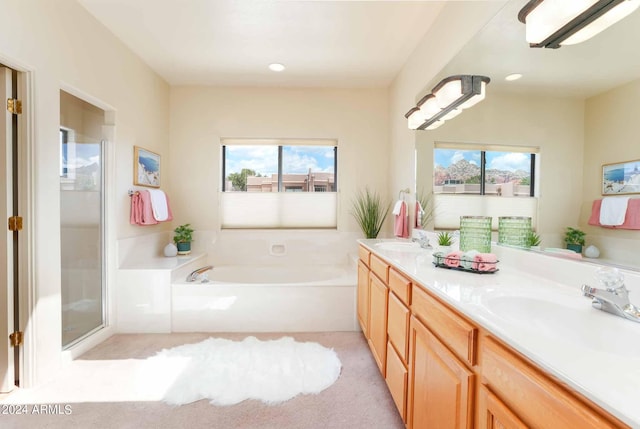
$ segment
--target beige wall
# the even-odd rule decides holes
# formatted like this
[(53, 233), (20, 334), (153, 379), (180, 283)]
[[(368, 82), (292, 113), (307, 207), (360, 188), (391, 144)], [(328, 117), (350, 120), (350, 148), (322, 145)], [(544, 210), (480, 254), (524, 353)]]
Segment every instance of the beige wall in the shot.
[(388, 102), (386, 89), (301, 89), (188, 87), (171, 87), (170, 161), (172, 177), (177, 178), (173, 185), (172, 206), (175, 224), (190, 223), (198, 230), (218, 230), (220, 225), (219, 212), (219, 198), (221, 175), (220, 138), (321, 138), (338, 139), (338, 230), (345, 232), (358, 231), (358, 227), (350, 214), (351, 199), (356, 190), (367, 186), (384, 194), (387, 188), (388, 154)]
[(433, 168), (433, 142), (447, 142), (539, 147), (539, 178), (537, 228), (542, 237), (544, 247), (564, 247), (559, 237), (566, 226), (577, 226), (579, 217), (582, 185), (584, 102), (576, 99), (528, 96), (492, 92), (489, 85), (486, 99), (435, 130), (420, 132), (417, 138), (417, 145), (424, 154), (419, 170), (425, 183), (431, 180)]
[(640, 159), (640, 147), (638, 140), (637, 118), (640, 107), (640, 79), (586, 100), (585, 125), (585, 152), (583, 178), (581, 225), (587, 234), (587, 244), (595, 244), (600, 249), (602, 258), (611, 259), (623, 264), (640, 267), (640, 254), (637, 250), (640, 231), (616, 230), (587, 225), (593, 200), (602, 198), (601, 191), (602, 165), (605, 164)]
[(391, 196), (397, 196), (400, 189), (410, 188), (414, 192), (415, 184), (415, 144), (420, 135), (426, 132), (409, 130), (404, 115), (423, 96), (431, 90), (432, 81), (440, 71), (459, 51), (493, 16), (506, 0), (481, 2), (450, 2), (444, 5), (440, 13), (421, 42), (412, 54), (390, 87), (390, 137), (391, 143), (389, 181), (389, 192)]
[[(109, 183), (112, 202), (110, 242), (113, 247), (115, 238), (147, 233), (151, 230), (160, 230), (170, 225), (145, 229), (128, 226), (128, 197), (125, 192), (132, 186), (133, 145), (140, 145), (162, 154), (168, 154), (168, 85), (73, 0), (36, 0), (22, 1), (0, 0), (0, 62), (16, 69), (32, 72), (32, 100), (26, 100), (25, 110), (33, 112), (33, 186), (35, 194), (33, 219), (29, 219), (35, 241), (34, 254), (35, 314), (30, 315), (26, 335), (28, 344), (37, 335), (37, 358), (32, 372), (26, 375), (25, 383), (44, 380), (56, 373), (60, 365), (61, 348), (60, 225), (59, 160), (60, 88), (83, 96), (106, 110), (114, 110), (115, 114), (110, 115), (116, 126), (116, 138), (110, 145), (111, 166)], [(163, 180), (170, 183), (169, 171)]]

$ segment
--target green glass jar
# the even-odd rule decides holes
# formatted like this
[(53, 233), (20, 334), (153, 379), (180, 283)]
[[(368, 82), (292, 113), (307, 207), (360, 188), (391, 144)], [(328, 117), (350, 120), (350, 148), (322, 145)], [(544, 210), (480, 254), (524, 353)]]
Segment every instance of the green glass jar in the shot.
[(460, 238), (459, 245), (461, 251), (475, 250), (484, 253), (489, 253), (491, 250), (491, 233), (492, 217), (480, 216), (460, 216)]
[(498, 242), (499, 244), (523, 248), (529, 248), (529, 244), (528, 237), (531, 232), (531, 217), (499, 217), (498, 234)]

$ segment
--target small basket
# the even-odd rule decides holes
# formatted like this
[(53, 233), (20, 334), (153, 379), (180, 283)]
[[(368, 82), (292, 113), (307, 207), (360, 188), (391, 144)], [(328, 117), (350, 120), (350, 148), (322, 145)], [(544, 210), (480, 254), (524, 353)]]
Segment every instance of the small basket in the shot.
[[(492, 269), (486, 270), (482, 270), (471, 268), (467, 268), (460, 266), (451, 266), (446, 263), (446, 261), (460, 261), (460, 258), (455, 258), (449, 257), (442, 255), (433, 255), (434, 259), (433, 263), (436, 267), (459, 271), (468, 272), (479, 274), (492, 274), (498, 271), (497, 264), (500, 261), (492, 262), (483, 262), (483, 264), (491, 266)], [(475, 265), (479, 264), (476, 261)]]

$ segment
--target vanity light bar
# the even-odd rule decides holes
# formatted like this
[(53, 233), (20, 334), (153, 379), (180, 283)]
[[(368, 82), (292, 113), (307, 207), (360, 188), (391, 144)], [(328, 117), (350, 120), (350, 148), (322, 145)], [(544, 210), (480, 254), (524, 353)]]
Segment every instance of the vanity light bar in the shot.
[(409, 110), (405, 115), (408, 121), (408, 128), (416, 130), (432, 130), (442, 125), (445, 121), (458, 115), (463, 110), (473, 106), (485, 98), (486, 85), (491, 81), (487, 76), (465, 75), (455, 75), (446, 78), (441, 81), (433, 88), (431, 93), (419, 100), (416, 107)]
[(530, 0), (519, 12), (518, 19), (526, 25), (526, 40), (530, 43), (530, 47), (539, 48), (558, 48), (562, 45), (576, 44), (589, 39), (630, 14), (640, 6), (640, 0), (584, 0), (578, 1), (556, 0)]

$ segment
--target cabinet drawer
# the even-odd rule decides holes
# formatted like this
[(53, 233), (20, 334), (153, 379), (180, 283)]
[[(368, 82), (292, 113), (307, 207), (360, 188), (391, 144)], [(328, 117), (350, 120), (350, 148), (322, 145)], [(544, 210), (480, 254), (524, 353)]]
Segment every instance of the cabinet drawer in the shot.
[(391, 343), (388, 343), (387, 348), (386, 381), (388, 388), (404, 422), (406, 422), (406, 404), (407, 394), (408, 372), (404, 364), (391, 345)]
[(413, 314), (417, 317), (451, 349), (458, 357), (472, 366), (476, 363), (476, 353), (477, 329), (472, 325), (442, 304), (418, 286), (413, 285), (412, 290), (412, 300), (411, 309)]
[(370, 256), (371, 254), (369, 250), (362, 246), (359, 246), (358, 252), (359, 256), (360, 261), (361, 259), (368, 267), (370, 264)]
[(624, 427), (621, 423), (611, 421), (579, 400), (565, 389), (561, 387), (507, 349), (488, 337), (483, 343), (481, 363), (484, 381), (508, 408), (512, 411), (529, 427), (578, 428), (601, 428)]
[(370, 265), (371, 271), (375, 273), (385, 284), (388, 284), (389, 278), (389, 266), (386, 262), (375, 255), (371, 254), (370, 257)]
[(409, 280), (393, 268), (389, 268), (389, 286), (390, 290), (394, 292), (400, 299), (405, 305), (410, 305), (411, 281)]
[(392, 293), (390, 293), (388, 303), (388, 324), (387, 328), (388, 338), (397, 351), (404, 363), (407, 363), (408, 355), (408, 343), (410, 312), (408, 308)]

